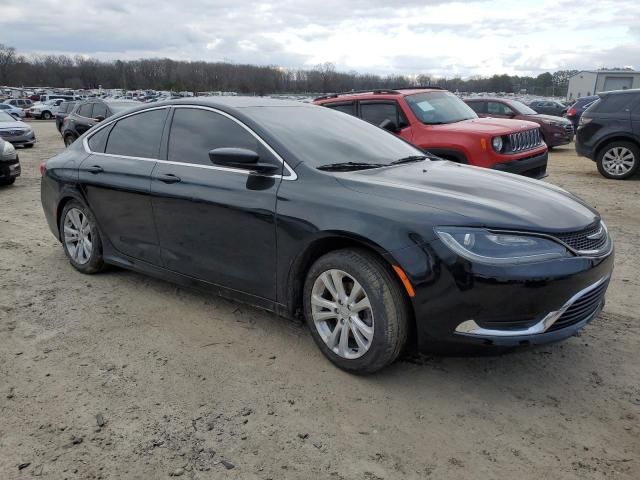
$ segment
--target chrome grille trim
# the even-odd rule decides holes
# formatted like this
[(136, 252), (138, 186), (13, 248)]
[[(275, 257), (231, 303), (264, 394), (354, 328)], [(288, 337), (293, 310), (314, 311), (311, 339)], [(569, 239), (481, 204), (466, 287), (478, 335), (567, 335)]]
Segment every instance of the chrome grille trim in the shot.
[(539, 128), (531, 129), (507, 135), (507, 149), (504, 153), (518, 153), (536, 148), (542, 144), (542, 139)]

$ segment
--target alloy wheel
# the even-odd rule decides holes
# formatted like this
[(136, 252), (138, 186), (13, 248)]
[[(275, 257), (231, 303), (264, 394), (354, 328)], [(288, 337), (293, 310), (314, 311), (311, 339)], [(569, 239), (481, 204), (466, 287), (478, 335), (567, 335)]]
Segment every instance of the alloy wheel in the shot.
[(636, 161), (635, 155), (630, 149), (623, 146), (616, 146), (607, 151), (602, 158), (602, 167), (607, 173), (613, 176), (622, 176), (628, 173), (633, 167)]
[(65, 246), (71, 258), (77, 263), (82, 265), (87, 263), (91, 257), (93, 248), (91, 228), (87, 216), (79, 209), (75, 208), (71, 208), (67, 213), (64, 220), (64, 238)]
[(355, 359), (364, 355), (371, 347), (374, 331), (374, 317), (369, 297), (359, 282), (352, 275), (340, 270), (332, 269), (324, 272), (318, 276), (314, 283), (311, 294), (311, 306), (313, 322), (320, 336), (328, 348), (340, 357), (347, 359)]

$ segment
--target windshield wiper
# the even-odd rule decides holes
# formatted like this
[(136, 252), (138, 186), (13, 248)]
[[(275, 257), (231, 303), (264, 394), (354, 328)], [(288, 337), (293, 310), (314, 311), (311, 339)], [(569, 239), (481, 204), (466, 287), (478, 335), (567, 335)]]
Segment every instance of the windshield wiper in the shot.
[(401, 158), (390, 163), (389, 165), (395, 165), (414, 162), (422, 161), (428, 158), (428, 156), (426, 155), (412, 155), (414, 156), (409, 156)]
[(365, 169), (378, 168), (386, 166), (385, 164), (381, 164), (358, 162), (341, 162), (339, 163), (335, 163), (322, 165), (317, 167), (319, 170), (332, 171), (347, 171)]

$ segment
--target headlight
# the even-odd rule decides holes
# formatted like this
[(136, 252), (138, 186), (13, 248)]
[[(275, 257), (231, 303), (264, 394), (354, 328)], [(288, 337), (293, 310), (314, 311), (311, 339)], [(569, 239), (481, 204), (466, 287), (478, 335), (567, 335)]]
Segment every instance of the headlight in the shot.
[(565, 123), (560, 122), (552, 120), (549, 120), (543, 119), (542, 122), (549, 125), (559, 127), (564, 127)]
[(493, 149), (497, 152), (501, 152), (503, 147), (503, 142), (502, 137), (494, 137), (492, 140), (492, 145)]
[(459, 255), (471, 261), (479, 263), (499, 265), (527, 263), (571, 256), (570, 252), (561, 244), (547, 238), (530, 235), (494, 232), (484, 229), (456, 227), (438, 227), (436, 232), (445, 245)]
[(3, 144), (1, 154), (2, 152), (2, 156), (7, 156), (5, 157), (13, 156), (16, 152), (14, 147), (10, 142), (4, 141)]

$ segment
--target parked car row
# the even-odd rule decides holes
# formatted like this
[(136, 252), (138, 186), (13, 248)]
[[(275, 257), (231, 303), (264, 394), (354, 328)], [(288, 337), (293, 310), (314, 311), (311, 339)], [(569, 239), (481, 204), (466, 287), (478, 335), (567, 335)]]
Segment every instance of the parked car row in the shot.
[[(393, 90), (325, 96), (314, 105), (255, 97), (195, 98), (136, 106), (107, 117), (100, 102), (79, 102), (64, 124), (84, 119), (105, 117), (42, 166), (41, 199), (47, 223), (75, 270), (90, 275), (112, 264), (225, 296), (289, 317), (304, 318), (319, 349), (334, 364), (352, 373), (372, 373), (390, 364), (408, 347), (436, 351), (453, 348), (500, 349), (552, 342), (568, 338), (596, 318), (603, 307), (614, 260), (612, 240), (597, 210), (557, 186), (502, 172), (498, 168), (541, 176), (514, 166), (531, 158), (547, 158), (539, 123), (504, 118), (480, 118), (464, 102), (438, 89)], [(434, 160), (425, 150), (451, 155), (451, 161)]]

